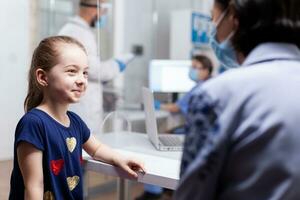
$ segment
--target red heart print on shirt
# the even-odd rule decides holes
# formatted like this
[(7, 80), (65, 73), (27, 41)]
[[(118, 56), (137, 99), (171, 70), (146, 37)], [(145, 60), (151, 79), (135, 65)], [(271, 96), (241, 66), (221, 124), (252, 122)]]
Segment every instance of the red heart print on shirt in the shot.
[(85, 162), (84, 161), (82, 157), (81, 155), (79, 159), (80, 159), (80, 163), (81, 165)]
[(55, 175), (57, 176), (60, 172), (62, 169), (64, 165), (64, 160), (62, 159), (58, 159), (60, 160), (51, 160), (50, 165), (51, 165), (51, 169), (54, 174)]

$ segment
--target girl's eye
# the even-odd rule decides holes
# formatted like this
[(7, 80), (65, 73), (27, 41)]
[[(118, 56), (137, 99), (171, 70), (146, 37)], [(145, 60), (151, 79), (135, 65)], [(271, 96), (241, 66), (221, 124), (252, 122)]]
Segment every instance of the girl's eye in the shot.
[(71, 69), (67, 70), (68, 73), (73, 73), (71, 74), (76, 73), (76, 70), (72, 69)]
[(86, 78), (88, 76), (88, 72), (86, 71), (83, 73)]

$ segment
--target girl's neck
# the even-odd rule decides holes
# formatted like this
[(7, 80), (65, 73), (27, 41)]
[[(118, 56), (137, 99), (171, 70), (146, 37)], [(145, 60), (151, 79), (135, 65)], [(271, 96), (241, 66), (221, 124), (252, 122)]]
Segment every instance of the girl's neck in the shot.
[(43, 101), (37, 108), (42, 110), (48, 114), (53, 118), (62, 124), (66, 126), (69, 126), (69, 119), (67, 114), (68, 106), (69, 105), (63, 105), (51, 103), (52, 102)]

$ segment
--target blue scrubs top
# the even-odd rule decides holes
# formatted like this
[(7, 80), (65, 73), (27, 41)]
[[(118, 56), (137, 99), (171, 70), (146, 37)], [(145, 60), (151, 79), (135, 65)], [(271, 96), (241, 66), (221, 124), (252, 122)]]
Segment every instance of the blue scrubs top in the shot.
[(201, 81), (199, 81), (194, 87), (181, 98), (176, 102), (176, 104), (179, 108), (183, 115), (186, 116), (188, 112), (189, 103), (192, 96), (195, 90), (202, 85), (203, 82)]

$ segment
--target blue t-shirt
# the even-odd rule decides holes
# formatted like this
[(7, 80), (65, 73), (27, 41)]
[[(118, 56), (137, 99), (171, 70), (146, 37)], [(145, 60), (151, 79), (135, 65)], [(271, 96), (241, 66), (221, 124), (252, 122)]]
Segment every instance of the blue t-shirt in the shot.
[(17, 126), (15, 134), (14, 151), (14, 165), (11, 178), (11, 187), (9, 199), (14, 200), (24, 199), (24, 181), (19, 167), (17, 153), (17, 147), (20, 142), (26, 142), (31, 144), (36, 148), (43, 152), (43, 164), (44, 186), (44, 199), (57, 199), (55, 200), (66, 199), (70, 200), (74, 199), (78, 200), (83, 198), (82, 161), (82, 145), (87, 141), (90, 136), (90, 132), (88, 128), (78, 115), (72, 112), (67, 112), (70, 122), (69, 127), (65, 127), (46, 113), (38, 109), (32, 109), (22, 117)]

